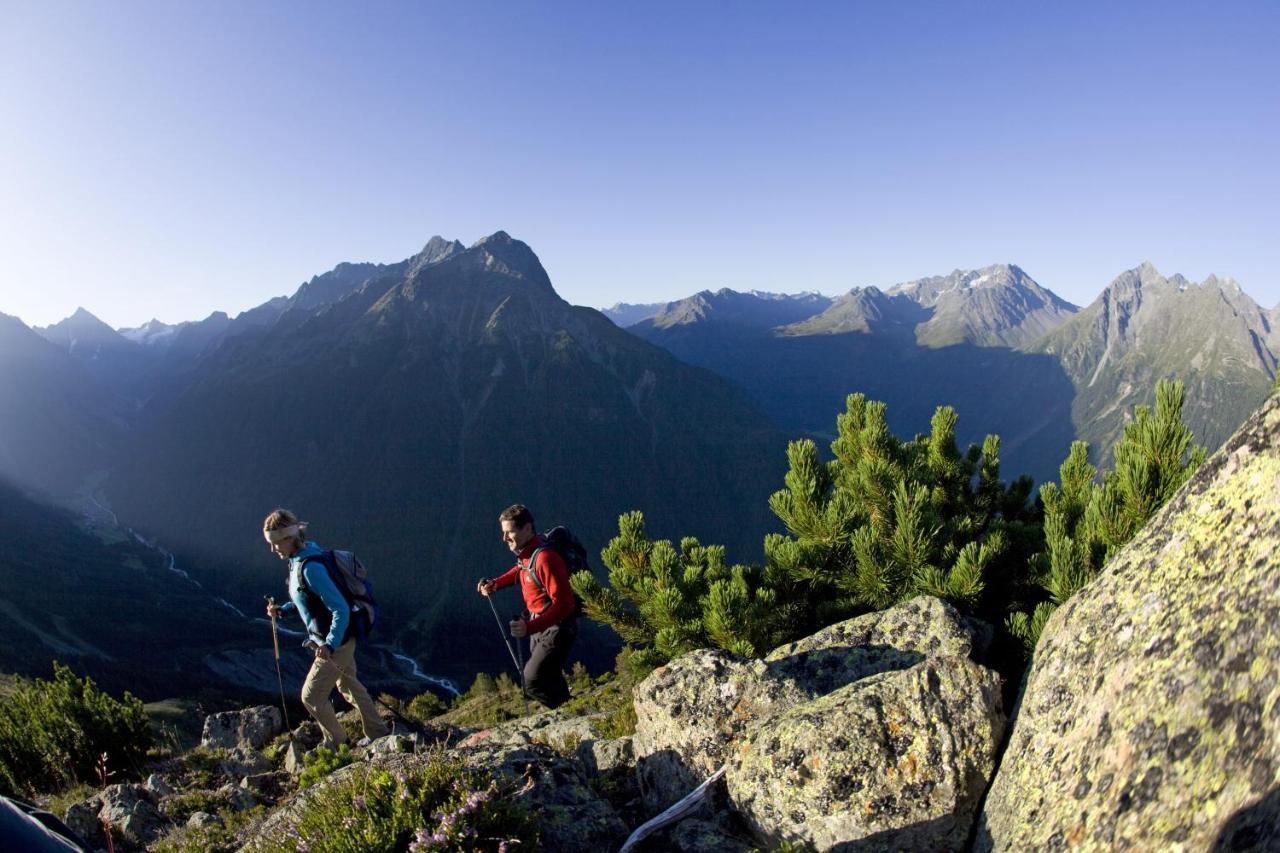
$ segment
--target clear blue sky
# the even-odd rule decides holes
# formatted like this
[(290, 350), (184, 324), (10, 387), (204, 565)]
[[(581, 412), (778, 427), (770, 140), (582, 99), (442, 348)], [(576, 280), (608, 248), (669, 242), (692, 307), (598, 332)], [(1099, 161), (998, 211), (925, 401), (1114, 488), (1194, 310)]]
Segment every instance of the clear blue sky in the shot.
[(80, 2), (0, 0), (0, 310), (37, 325), (56, 321), (82, 305), (115, 326), (199, 318), (219, 308), (234, 315), (344, 261), (398, 261), (438, 234), (468, 243), (501, 228), (533, 246), (562, 296), (579, 305), (666, 301), (706, 288), (840, 291), (1010, 261), (1067, 299), (1086, 304), (1119, 272), (1150, 259), (1164, 274), (1231, 275), (1265, 307), (1280, 303), (1280, 3), (578, 3)]

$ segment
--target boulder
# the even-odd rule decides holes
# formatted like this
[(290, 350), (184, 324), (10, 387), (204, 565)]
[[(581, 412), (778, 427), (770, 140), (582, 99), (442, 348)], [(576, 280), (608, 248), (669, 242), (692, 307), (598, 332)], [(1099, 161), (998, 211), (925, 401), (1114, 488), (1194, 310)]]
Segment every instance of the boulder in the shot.
[(131, 784), (118, 784), (105, 787), (100, 796), (102, 805), (98, 815), (99, 820), (103, 820), (122, 833), (126, 839), (144, 845), (155, 839), (168, 825), (168, 821), (150, 799), (151, 795), (143, 785)]
[(186, 826), (193, 828), (202, 828), (221, 825), (225, 822), (217, 815), (202, 811), (195, 811), (188, 819)]
[(964, 850), (983, 793), (991, 777), (1005, 721), (1000, 709), (1000, 677), (963, 657), (930, 658), (907, 669), (883, 673), (851, 683), (827, 695), (788, 710), (759, 724), (737, 743), (726, 778), (730, 799), (758, 836), (771, 842), (798, 841), (821, 850), (857, 842), (859, 850)]
[(250, 790), (239, 785), (225, 784), (215, 792), (235, 811), (239, 812), (248, 810), (258, 804), (258, 800)]
[(719, 649), (691, 652), (654, 671), (636, 690), (637, 729), (633, 739), (638, 777), (647, 808), (653, 813), (678, 800), (724, 765), (730, 802), (759, 840), (772, 844), (786, 840), (826, 847), (856, 844), (877, 848), (962, 849), (991, 775), (1005, 726), (999, 676), (972, 659), (984, 652), (990, 629), (961, 617), (948, 603), (920, 596), (894, 608), (845, 621), (773, 652), (763, 660), (745, 661)]
[(706, 649), (690, 652), (654, 671), (634, 689), (637, 727), (633, 739), (638, 776), (646, 806), (655, 813), (677, 801), (729, 760), (731, 743), (759, 721), (806, 700), (807, 694), (788, 681), (769, 678), (767, 665), (763, 661), (746, 662), (723, 650)]
[(1076, 846), (1094, 849), (1280, 849), (1280, 533), (1280, 399), (1273, 395), (1098, 575), (1052, 616), (1043, 632), (1020, 701), (1013, 734), (985, 805), (976, 845), (979, 850), (1055, 849)]
[[(537, 813), (542, 837), (542, 849), (566, 853), (598, 853), (602, 850), (616, 849), (627, 834), (626, 826), (610, 805), (595, 793), (579, 763), (542, 744), (511, 747), (500, 744), (483, 744), (466, 748), (455, 748), (449, 752), (463, 761), (468, 769), (489, 777), (507, 780), (515, 784), (514, 801)], [(273, 851), (291, 847), (302, 809), (310, 798), (366, 768), (381, 770), (394, 774), (435, 759), (433, 754), (396, 754), (370, 755), (368, 764), (354, 764), (339, 769), (274, 812), (243, 839), (244, 849), (251, 851)]]
[(597, 853), (601, 850), (616, 849), (627, 836), (627, 828), (613, 808), (594, 791), (581, 764), (545, 745), (536, 743), (524, 746), (483, 745), (455, 750), (469, 768), (487, 775), (511, 779), (521, 786), (514, 800), (538, 815), (543, 849), (567, 853)]
[(219, 763), (219, 770), (228, 777), (240, 778), (251, 775), (267, 772), (274, 768), (271, 762), (263, 753), (240, 745), (229, 750), (226, 755)]
[(485, 744), (492, 746), (504, 745), (513, 747), (534, 744), (544, 744), (562, 752), (572, 752), (581, 742), (597, 737), (594, 724), (602, 715), (571, 715), (561, 710), (550, 710), (511, 720), (471, 733), (458, 743), (459, 747), (475, 746)]
[(605, 776), (618, 772), (633, 769), (635, 760), (632, 736), (613, 739), (600, 739), (586, 740), (580, 743), (576, 751), (576, 756), (591, 777)]
[(83, 801), (74, 804), (69, 807), (64, 816), (64, 822), (83, 840), (93, 846), (100, 846), (105, 847), (106, 843), (102, 824), (99, 818), (103, 803), (101, 797), (96, 795)]
[(254, 749), (261, 749), (284, 730), (280, 709), (273, 706), (255, 706), (237, 711), (216, 714), (206, 717), (202, 735), (201, 746), (211, 749), (244, 746)]
[(283, 763), (284, 770), (295, 776), (300, 775), (305, 768), (304, 759), (307, 750), (298, 740), (292, 740), (285, 749)]
[(416, 735), (391, 734), (374, 740), (365, 748), (370, 755), (377, 755), (414, 752), (419, 742)]
[(163, 777), (158, 774), (153, 773), (144, 781), (144, 787), (156, 797), (161, 798), (172, 795), (176, 792), (166, 781)]

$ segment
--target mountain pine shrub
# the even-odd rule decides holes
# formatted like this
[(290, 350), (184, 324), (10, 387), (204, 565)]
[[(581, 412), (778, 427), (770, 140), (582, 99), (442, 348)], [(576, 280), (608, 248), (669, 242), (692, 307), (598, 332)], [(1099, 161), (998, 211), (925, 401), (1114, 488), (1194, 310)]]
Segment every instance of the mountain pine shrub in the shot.
[(1088, 461), (1088, 444), (1076, 441), (1060, 469), (1060, 483), (1046, 483), (1039, 492), (1044, 508), (1045, 550), (1033, 556), (1030, 565), (1031, 574), (1047, 597), (1028, 612), (1016, 612), (1008, 617), (1006, 627), (1022, 644), (1029, 657), (1051, 613), (1097, 575), (1100, 570), (1180, 488), (1207, 456), (1206, 448), (1193, 444), (1193, 434), (1181, 419), (1185, 391), (1182, 383), (1162, 380), (1157, 384), (1155, 409), (1139, 405), (1114, 450), (1115, 468), (1097, 482), (1097, 471)]
[(76, 783), (97, 783), (97, 761), (105, 753), (108, 775), (136, 777), (154, 738), (141, 701), (127, 692), (119, 701), (99, 690), (90, 678), (79, 678), (68, 668), (55, 661), (53, 680), (16, 678), (10, 695), (0, 707), (0, 793), (12, 796), (27, 796), (58, 791)]
[(921, 593), (936, 595), (1000, 624), (1012, 601), (1021, 602), (1032, 586), (1024, 568), (1029, 555), (1042, 547), (1038, 510), (1029, 503), (1032, 482), (1024, 477), (1007, 486), (999, 478), (999, 438), (993, 435), (961, 455), (955, 440), (956, 413), (947, 406), (937, 409), (929, 432), (904, 443), (888, 430), (884, 405), (853, 394), (838, 421), (833, 460), (824, 461), (810, 439), (790, 443), (784, 487), (770, 498), (770, 506), (788, 532), (765, 537), (765, 566), (726, 565), (723, 545), (702, 546), (696, 539), (684, 538), (678, 549), (668, 540), (649, 541), (641, 512), (627, 513), (619, 519), (619, 534), (601, 554), (610, 575), (606, 586), (584, 571), (571, 579), (590, 616), (612, 625), (627, 645), (656, 665), (695, 648), (714, 646), (745, 656), (760, 656), (781, 644), (847, 617), (896, 604)]

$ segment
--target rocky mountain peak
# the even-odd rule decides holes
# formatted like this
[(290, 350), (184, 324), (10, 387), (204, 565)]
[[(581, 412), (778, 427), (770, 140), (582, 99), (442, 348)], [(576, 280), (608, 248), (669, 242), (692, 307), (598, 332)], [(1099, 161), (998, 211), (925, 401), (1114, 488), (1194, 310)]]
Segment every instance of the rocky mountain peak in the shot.
[(56, 324), (34, 330), (47, 340), (60, 346), (73, 347), (132, 347), (133, 343), (83, 307), (79, 307), (73, 314)]

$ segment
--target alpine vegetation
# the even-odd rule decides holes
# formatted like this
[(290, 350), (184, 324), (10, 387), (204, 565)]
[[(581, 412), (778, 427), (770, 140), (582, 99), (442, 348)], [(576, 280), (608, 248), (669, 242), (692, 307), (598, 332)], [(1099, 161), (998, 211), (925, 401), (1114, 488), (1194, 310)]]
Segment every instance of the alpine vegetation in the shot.
[(697, 648), (716, 647), (749, 658), (852, 616), (885, 609), (923, 594), (943, 599), (965, 613), (1002, 628), (995, 652), (1012, 670), (1020, 669), (1049, 613), (1097, 574), (1098, 570), (1186, 480), (1206, 455), (1182, 420), (1183, 390), (1179, 383), (1161, 381), (1154, 410), (1139, 405), (1113, 454), (1117, 467), (1100, 478), (1087, 460), (1087, 445), (1078, 441), (1061, 467), (1061, 484), (1047, 483), (1033, 501), (1031, 478), (1000, 479), (1000, 437), (993, 435), (961, 452), (956, 441), (957, 414), (947, 406), (937, 408), (929, 432), (901, 441), (888, 428), (885, 404), (850, 394), (827, 461), (809, 438), (790, 443), (784, 488), (771, 495), (769, 507), (788, 532), (765, 537), (763, 566), (727, 565), (724, 547), (686, 538), (677, 545), (647, 539), (641, 512), (626, 513), (619, 519), (619, 534), (601, 554), (609, 570), (608, 586), (582, 571), (572, 580), (591, 617), (608, 623), (641, 659), (656, 665)]

